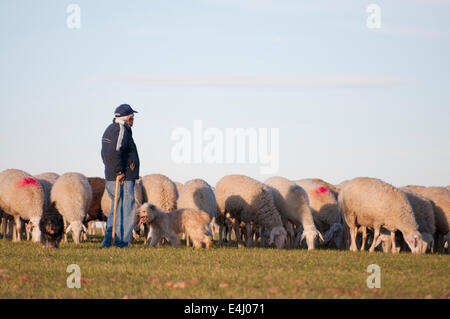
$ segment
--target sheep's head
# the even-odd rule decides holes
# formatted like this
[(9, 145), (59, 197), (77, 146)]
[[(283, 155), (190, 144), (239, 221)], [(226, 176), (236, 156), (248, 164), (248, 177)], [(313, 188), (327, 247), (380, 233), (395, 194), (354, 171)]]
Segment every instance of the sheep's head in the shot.
[(421, 234), (417, 231), (413, 231), (411, 232), (403, 235), (406, 242), (411, 250), (413, 254), (420, 254), (423, 252), (422, 249), (422, 238)]
[(74, 221), (73, 223), (72, 221), (66, 230), (66, 234), (68, 234), (71, 230), (72, 232), (72, 237), (75, 243), (78, 244), (80, 243), (81, 239), (81, 235), (83, 232), (87, 232), (87, 230), (83, 223), (80, 221)]
[(273, 228), (270, 233), (269, 240), (269, 245), (270, 245), (275, 242), (275, 246), (279, 249), (280, 249), (284, 248), (286, 243), (287, 233), (285, 229), (281, 226), (280, 226)]
[(298, 235), (296, 240), (299, 246), (300, 245), (301, 245), (304, 240), (306, 239), (306, 243), (308, 248), (308, 250), (314, 250), (316, 246), (316, 241), (320, 240), (320, 241), (324, 242), (324, 239), (321, 234), (316, 228), (315, 226), (306, 226), (303, 231), (300, 231)]
[(329, 243), (332, 239), (335, 244), (337, 248), (341, 248), (342, 243), (343, 239), (343, 232), (344, 230), (342, 224), (338, 223), (334, 223), (326, 233), (325, 232), (324, 240), (323, 240), (325, 244)]
[(139, 208), (138, 213), (139, 220), (138, 225), (142, 225), (144, 223), (149, 224), (153, 222), (153, 221), (156, 217), (158, 209), (156, 206), (150, 203), (145, 203)]
[(434, 239), (432, 235), (426, 232), (422, 233), (421, 232), (422, 238), (422, 244), (421, 251), (422, 253), (426, 253), (429, 247), (432, 253), (433, 252), (434, 244)]

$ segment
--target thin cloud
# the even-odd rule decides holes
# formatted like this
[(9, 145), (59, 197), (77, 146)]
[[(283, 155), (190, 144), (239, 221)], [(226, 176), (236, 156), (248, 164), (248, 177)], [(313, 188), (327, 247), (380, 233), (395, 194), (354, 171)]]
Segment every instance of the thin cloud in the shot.
[(118, 75), (99, 78), (97, 80), (102, 82), (127, 84), (132, 85), (167, 86), (191, 86), (196, 87), (215, 86), (238, 87), (267, 87), (294, 88), (298, 87), (311, 88), (353, 88), (362, 87), (366, 88), (377, 87), (389, 87), (410, 85), (413, 82), (399, 78), (384, 76), (352, 75), (326, 76), (309, 76), (305, 77), (295, 76), (253, 75), (229, 75), (207, 74), (137, 74), (135, 75)]

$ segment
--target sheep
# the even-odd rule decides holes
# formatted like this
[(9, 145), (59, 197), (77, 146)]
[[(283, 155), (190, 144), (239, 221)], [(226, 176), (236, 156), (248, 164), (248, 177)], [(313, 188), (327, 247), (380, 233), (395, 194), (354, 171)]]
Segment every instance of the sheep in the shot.
[(164, 211), (170, 212), (177, 209), (177, 201), (178, 195), (177, 191), (176, 186), (169, 178), (163, 175), (159, 174), (150, 174), (152, 175), (147, 175), (142, 178), (143, 194), (143, 199), (144, 203), (149, 202), (159, 207)]
[(191, 209), (180, 209), (170, 212), (164, 212), (158, 207), (150, 203), (146, 203), (138, 209), (139, 220), (139, 224), (143, 223), (152, 224), (152, 230), (150, 245), (154, 247), (160, 242), (163, 237), (169, 240), (172, 246), (176, 248), (180, 246), (180, 241), (177, 235), (183, 232), (187, 234), (192, 240), (195, 248), (201, 248), (203, 242), (208, 250), (212, 245), (212, 234), (210, 226), (210, 218), (208, 214), (202, 211)]
[(215, 195), (210, 185), (205, 181), (201, 179), (195, 179), (185, 183), (182, 187), (179, 197), (177, 201), (177, 208), (189, 208), (206, 212), (210, 217), (211, 220), (215, 218), (218, 212), (218, 208), (216, 200)]
[(51, 202), (63, 217), (65, 225), (69, 224), (65, 232), (66, 236), (70, 231), (74, 232), (72, 238), (76, 244), (80, 243), (81, 237), (81, 233), (87, 231), (84, 222), (86, 214), (92, 202), (92, 189), (87, 178), (83, 175), (79, 173), (65, 173), (59, 177), (53, 186), (51, 192)]
[(340, 191), (338, 199), (339, 208), (344, 212), (345, 219), (350, 231), (351, 240), (350, 251), (357, 251), (356, 240), (358, 225), (374, 228), (374, 235), (373, 242), (369, 250), (372, 253), (375, 249), (377, 240), (380, 234), (380, 229), (382, 226), (394, 234), (396, 230), (400, 230), (413, 253), (421, 253), (421, 245), (422, 237), (418, 230), (418, 226), (415, 220), (413, 211), (404, 193), (400, 190), (378, 179), (363, 177), (346, 182), (344, 187)]
[(303, 188), (307, 192), (312, 215), (316, 226), (320, 233), (324, 235), (324, 243), (326, 244), (332, 240), (335, 244), (337, 248), (343, 248), (343, 242), (344, 238), (343, 233), (344, 230), (343, 225), (343, 218), (342, 214), (339, 210), (334, 192), (322, 184), (315, 183), (313, 180), (307, 179), (296, 181), (296, 184)]
[[(201, 179), (195, 179), (187, 182), (181, 188), (177, 202), (177, 208), (189, 208), (206, 212), (210, 216), (211, 222), (211, 227), (215, 222), (216, 218), (218, 214), (218, 208), (214, 192), (209, 184), (205, 181)], [(190, 239), (186, 238), (187, 245), (189, 245), (189, 240)]]
[(176, 186), (178, 197), (180, 196), (183, 185), (182, 183), (175, 181), (174, 182), (175, 186)]
[(309, 178), (311, 179), (306, 179), (304, 180), (309, 180), (315, 183), (325, 187), (334, 195), (337, 200), (338, 194), (338, 190), (336, 186), (321, 179), (317, 178)]
[(44, 208), (45, 194), (42, 185), (34, 178), (29, 174), (23, 171), (16, 169), (8, 169), (0, 173), (0, 209), (7, 214), (13, 217), (15, 222), (16, 231), (13, 231), (13, 241), (21, 241), (21, 233), (22, 223), (21, 218), (24, 220), (29, 220), (32, 227), (32, 238), (33, 242), (40, 242), (40, 237), (39, 222), (42, 216)]
[[(45, 195), (44, 208), (43, 215), (45, 215), (46, 211), (49, 210), (54, 210), (54, 206), (52, 209), (50, 202), (50, 198), (51, 190), (54, 184), (59, 177), (58, 173), (50, 172), (39, 174), (34, 176), (42, 186), (44, 190)], [(27, 231), (27, 241), (29, 236), (28, 228), (30, 227), (26, 227)]]
[(312, 214), (310, 209), (308, 196), (305, 190), (294, 182), (282, 177), (273, 177), (268, 179), (263, 183), (269, 187), (273, 196), (275, 205), (281, 216), (285, 228), (290, 228), (287, 224), (288, 221), (297, 226), (302, 226), (301, 238), (299, 242), (300, 244), (305, 238), (309, 250), (315, 249), (315, 243), (317, 239), (323, 240), (322, 236), (315, 226)]
[[(423, 188), (415, 189), (415, 192), (432, 201), (435, 217), (435, 225), (436, 229), (435, 238), (435, 242), (437, 247), (436, 251), (442, 252), (444, 251), (445, 243), (447, 243), (447, 253), (450, 253), (450, 191), (444, 187), (427, 187)], [(411, 189), (411, 187), (407, 185), (406, 189)]]
[(434, 240), (434, 236), (436, 228), (435, 225), (435, 219), (433, 206), (430, 200), (418, 194), (403, 188), (401, 188), (410, 204), (412, 208), (414, 213), (415, 219), (418, 225), (418, 229), (421, 234), (423, 239), (423, 243), (422, 250), (425, 253), (429, 247), (433, 252)]
[[(222, 178), (216, 185), (216, 198), (220, 215), (225, 216), (228, 212), (231, 217), (236, 219), (235, 230), (241, 221), (248, 223), (253, 222), (257, 227), (261, 227), (261, 236), (263, 246), (271, 245), (273, 242), (278, 249), (284, 248), (286, 241), (286, 231), (283, 226), (280, 214), (275, 205), (272, 193), (268, 186), (247, 176), (239, 175), (230, 175)], [(236, 237), (239, 244), (243, 245), (241, 238), (236, 231)]]

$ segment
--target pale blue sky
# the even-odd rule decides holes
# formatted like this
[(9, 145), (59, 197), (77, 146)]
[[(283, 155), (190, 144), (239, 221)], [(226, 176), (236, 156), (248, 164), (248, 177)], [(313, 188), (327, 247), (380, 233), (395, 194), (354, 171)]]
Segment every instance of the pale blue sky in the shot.
[[(100, 157), (101, 135), (111, 120), (114, 107), (126, 102), (138, 110), (133, 130), (141, 160), (141, 174), (162, 173), (179, 182), (199, 177), (214, 185), (222, 176), (232, 173), (246, 174), (263, 181), (270, 176), (260, 174), (260, 165), (239, 165), (175, 164), (171, 159), (171, 133), (178, 127), (193, 128), (193, 120), (202, 120), (205, 127), (230, 128), (280, 128), (280, 166), (278, 174), (289, 178), (320, 177), (333, 183), (359, 176), (377, 177), (398, 186), (407, 184), (450, 185), (450, 1), (428, 0), (388, 1), (189, 0), (183, 1), (23, 1), (1, 0), (0, 5), (0, 106), (3, 122), (0, 128), (0, 169), (17, 168), (33, 173), (78, 171), (88, 176), (103, 176), (103, 164)], [(366, 28), (366, 6), (375, 2), (381, 6), (381, 29), (377, 31)], [(71, 3), (78, 3), (81, 9), (81, 29), (68, 29), (66, 8)], [(260, 79), (268, 82), (262, 86)]]

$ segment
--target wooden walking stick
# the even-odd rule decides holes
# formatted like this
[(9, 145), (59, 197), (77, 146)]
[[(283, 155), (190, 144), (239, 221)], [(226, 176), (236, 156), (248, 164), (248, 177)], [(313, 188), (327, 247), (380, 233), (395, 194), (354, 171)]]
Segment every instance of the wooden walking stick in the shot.
[(113, 219), (112, 238), (112, 243), (111, 245), (113, 246), (115, 242), (115, 237), (116, 219), (117, 206), (118, 200), (119, 182), (119, 176), (116, 177), (115, 191), (114, 204), (113, 215)]

